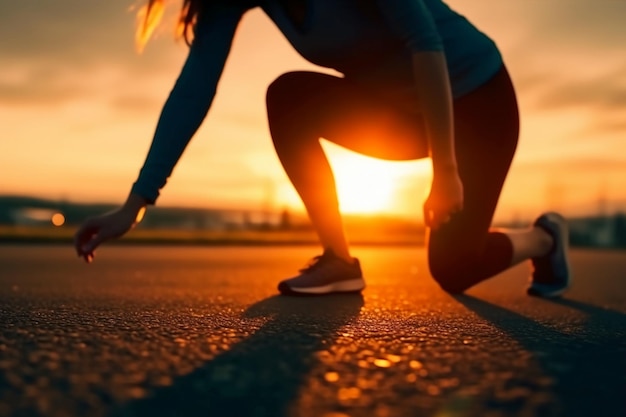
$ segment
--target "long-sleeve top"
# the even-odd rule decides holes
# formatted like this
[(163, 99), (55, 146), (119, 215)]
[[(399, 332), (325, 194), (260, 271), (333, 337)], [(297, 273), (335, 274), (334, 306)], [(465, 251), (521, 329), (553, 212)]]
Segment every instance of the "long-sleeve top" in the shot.
[[(299, 54), (313, 64), (333, 69), (364, 85), (396, 96), (401, 100), (410, 100), (416, 90), (411, 57), (414, 52), (427, 51), (441, 51), (445, 54), (453, 97), (457, 98), (475, 89), (490, 79), (502, 66), (502, 58), (494, 42), (462, 16), (452, 10), (440, 0), (371, 0), (375, 7), (363, 7), (364, 0), (305, 0), (306, 8), (303, 22), (294, 22), (279, 0), (261, 0), (260, 6)], [(195, 36), (180, 74), (162, 110), (151, 146), (138, 178), (130, 191), (154, 203), (187, 145), (203, 121), (210, 107), (239, 22), (249, 7), (225, 1), (223, 5), (214, 5), (200, 15), (195, 30)]]

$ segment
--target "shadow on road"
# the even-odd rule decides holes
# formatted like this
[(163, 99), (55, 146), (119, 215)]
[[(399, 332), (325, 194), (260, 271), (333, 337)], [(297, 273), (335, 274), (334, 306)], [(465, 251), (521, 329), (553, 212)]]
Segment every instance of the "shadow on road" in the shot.
[(626, 314), (615, 310), (601, 307), (575, 300), (564, 298), (558, 298), (554, 299), (540, 299), (548, 303), (554, 303), (569, 308), (581, 311), (587, 315), (587, 327), (595, 329), (599, 326), (608, 330), (615, 331), (626, 331)]
[(258, 331), (192, 372), (174, 380), (171, 386), (153, 389), (149, 397), (129, 403), (113, 412), (110, 416), (179, 416), (192, 417), (221, 416), (281, 417), (288, 414), (289, 408), (317, 360), (314, 354), (331, 345), (337, 331), (357, 317), (363, 305), (363, 296), (351, 294), (319, 298), (300, 298), (273, 296), (251, 306), (243, 313), (243, 319), (265, 317), (270, 318)]
[[(585, 325), (571, 331), (563, 332), (547, 326), (512, 311), (468, 295), (454, 296), (462, 304), (482, 317), (513, 338), (522, 346), (531, 353), (543, 372), (555, 382), (552, 390), (559, 400), (563, 416), (626, 415), (626, 404), (623, 400), (623, 394), (626, 390), (626, 341), (626, 315), (617, 311), (605, 309), (581, 302), (567, 299), (543, 300), (547, 303), (554, 303), (584, 312), (587, 316)], [(589, 381), (596, 381), (595, 385)]]

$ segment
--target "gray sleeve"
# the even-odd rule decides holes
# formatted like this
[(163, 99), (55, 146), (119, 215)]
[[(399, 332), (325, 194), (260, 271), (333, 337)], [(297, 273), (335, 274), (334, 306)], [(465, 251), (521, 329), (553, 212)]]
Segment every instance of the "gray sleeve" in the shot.
[(443, 51), (443, 43), (432, 15), (425, 3), (426, 0), (377, 0), (378, 6), (390, 27), (398, 37), (402, 39), (409, 48), (413, 51)]
[(137, 180), (130, 191), (143, 197), (153, 204), (159, 196), (159, 191), (164, 186), (186, 147), (206, 116), (213, 100), (224, 65), (230, 50), (235, 31), (246, 8), (230, 6), (212, 9), (199, 18), (194, 39), (181, 72), (162, 109), (148, 154)]

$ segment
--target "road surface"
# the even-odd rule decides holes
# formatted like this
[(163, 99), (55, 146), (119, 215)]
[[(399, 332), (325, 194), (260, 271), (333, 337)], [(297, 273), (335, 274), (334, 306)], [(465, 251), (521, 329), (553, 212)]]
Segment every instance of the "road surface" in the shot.
[(443, 293), (429, 277), (423, 248), (354, 248), (354, 255), (361, 257), (368, 286), (362, 296), (337, 296), (321, 298), (293, 298), (276, 296), (275, 283), (300, 268), (317, 250), (310, 247), (104, 247), (91, 266), (81, 263), (67, 246), (0, 246), (0, 416), (85, 416), (358, 417), (431, 416), (435, 417), (496, 416), (626, 416), (626, 252), (578, 250), (572, 252), (576, 284), (563, 300), (549, 301), (525, 296), (528, 265), (521, 265), (457, 297)]

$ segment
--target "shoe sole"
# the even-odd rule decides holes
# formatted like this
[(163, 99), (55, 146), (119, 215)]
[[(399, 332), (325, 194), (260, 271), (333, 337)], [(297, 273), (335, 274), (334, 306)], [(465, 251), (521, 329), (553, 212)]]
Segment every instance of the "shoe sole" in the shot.
[(364, 279), (360, 278), (358, 279), (346, 280), (321, 286), (311, 287), (291, 287), (284, 282), (279, 284), (278, 289), (281, 294), (286, 295), (298, 295), (311, 296), (344, 293), (360, 293), (365, 287)]
[(570, 288), (569, 285), (565, 286), (553, 287), (549, 285), (543, 284), (534, 284), (527, 289), (527, 294), (531, 296), (539, 297), (544, 298), (557, 298), (561, 296)]
[(561, 285), (553, 285), (541, 283), (531, 283), (530, 287), (527, 290), (527, 294), (532, 296), (548, 298), (557, 298), (564, 294), (571, 286), (572, 277), (569, 256), (569, 233), (565, 218), (559, 214), (554, 212), (549, 212), (540, 217), (546, 217), (548, 221), (557, 225), (558, 231), (558, 236), (560, 240), (560, 256), (565, 264), (565, 266), (567, 273), (567, 279), (565, 283)]

